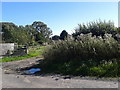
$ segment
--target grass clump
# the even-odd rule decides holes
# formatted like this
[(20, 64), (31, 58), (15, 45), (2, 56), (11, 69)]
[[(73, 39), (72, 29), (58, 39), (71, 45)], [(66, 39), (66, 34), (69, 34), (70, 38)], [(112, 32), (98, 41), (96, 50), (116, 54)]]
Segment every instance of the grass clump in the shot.
[(44, 55), (45, 61), (41, 66), (42, 70), (45, 72), (54, 73), (69, 74), (73, 75), (92, 76), (96, 76), (103, 77), (101, 76), (112, 77), (116, 77), (120, 75), (120, 73), (118, 73), (118, 61), (120, 61), (120, 43), (118, 42), (113, 38), (112, 38), (110, 34), (105, 34), (104, 38), (100, 37), (102, 36), (96, 37), (94, 37), (90, 34), (85, 34), (87, 35), (82, 34), (76, 38), (78, 39), (76, 40), (69, 40), (56, 42), (55, 44), (50, 46), (45, 50)]

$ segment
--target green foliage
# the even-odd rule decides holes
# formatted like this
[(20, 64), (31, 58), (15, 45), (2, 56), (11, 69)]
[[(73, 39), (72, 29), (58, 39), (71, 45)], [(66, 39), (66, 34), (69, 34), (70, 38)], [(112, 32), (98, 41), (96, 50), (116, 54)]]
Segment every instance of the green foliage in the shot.
[(35, 33), (34, 34), (35, 40), (39, 43), (47, 42), (50, 36), (51, 34), (52, 36), (52, 31), (47, 25), (42, 22), (35, 22), (37, 21), (33, 22), (32, 26), (34, 29)]
[(66, 37), (67, 39), (68, 33), (64, 30), (63, 30), (60, 35), (60, 39), (63, 40), (65, 40)]
[(4, 41), (8, 43), (18, 43), (19, 44), (28, 45), (34, 42), (31, 37), (27, 30), (26, 30), (23, 28), (19, 27), (12, 23), (2, 23), (2, 28), (3, 36), (2, 34), (3, 38), (2, 36), (3, 41)]
[[(51, 71), (55, 73), (70, 74), (74, 75), (91, 76), (96, 76), (100, 77), (104, 76), (109, 77), (115, 77), (119, 75), (117, 69), (118, 67), (116, 63), (119, 61), (120, 55), (120, 43), (113, 38), (111, 34), (105, 34), (103, 38), (99, 36), (100, 37), (92, 37), (92, 35), (91, 34), (87, 34), (85, 35), (81, 34), (81, 35), (77, 37), (77, 41), (71, 40), (67, 41), (60, 41), (55, 43), (54, 45), (48, 46), (44, 53), (45, 62), (41, 68), (43, 68), (43, 71), (51, 72)], [(111, 64), (108, 63), (111, 62)]]
[(87, 25), (83, 24), (79, 24), (77, 29), (76, 29), (74, 34), (73, 32), (73, 35), (76, 39), (76, 36), (80, 35), (81, 33), (85, 34), (92, 33), (92, 36), (95, 36), (93, 35), (98, 36), (104, 36), (105, 32), (106, 33), (114, 35), (116, 33), (117, 29), (114, 25), (114, 23), (110, 21), (107, 21), (109, 22), (98, 20), (100, 21), (92, 22), (88, 23)]
[(44, 54), (44, 56), (46, 59), (53, 60), (57, 60), (55, 59), (62, 61), (67, 61), (75, 59), (75, 58), (80, 60), (80, 61), (84, 60), (87, 61), (91, 59), (93, 60), (97, 60), (98, 64), (99, 63), (105, 59), (107, 61), (109, 61), (109, 59), (118, 58), (120, 57), (119, 54), (120, 56), (120, 48), (119, 43), (115, 40), (111, 36), (107, 34), (104, 36), (106, 36), (103, 40), (101, 37), (97, 38), (96, 37), (92, 37), (91, 34), (86, 34), (88, 35), (83, 35), (79, 36), (77, 41), (72, 40), (70, 41), (61, 41), (57, 42), (52, 46), (49, 48), (49, 46), (47, 50)]
[(99, 67), (92, 67), (91, 69), (90, 67), (90, 72), (91, 76), (99, 76), (103, 75), (106, 71), (103, 69)]
[(54, 73), (66, 75), (70, 75), (81, 76), (89, 76), (104, 77), (116, 77), (120, 76), (120, 74), (118, 68), (118, 63), (112, 62), (114, 63), (108, 62), (105, 64), (101, 64), (97, 65), (91, 64), (91, 65), (87, 63), (82, 63), (76, 60), (74, 61), (65, 62), (61, 62), (61, 63), (56, 61), (52, 62), (45, 62), (39, 65), (39, 66), (42, 70), (43, 73)]
[(120, 35), (120, 27), (118, 27), (117, 31)]
[(12, 23), (2, 23), (2, 33), (3, 31), (2, 40), (5, 41), (7, 43), (16, 43), (24, 45), (33, 45), (37, 43), (35, 42), (40, 43), (46, 42), (50, 39), (49, 38), (52, 33), (53, 32), (49, 29), (51, 28), (46, 27), (48, 26), (42, 22), (33, 22), (33, 24), (31, 25), (26, 25), (25, 27), (23, 26), (18, 26)]
[(60, 36), (56, 35), (55, 34), (52, 38), (52, 40), (59, 40), (60, 38)]
[(105, 64), (101, 64), (97, 67), (91, 67), (90, 70), (90, 74), (91, 76), (95, 76), (104, 77), (102, 76), (107, 77), (115, 77), (120, 76), (120, 73), (118, 71), (118, 63), (114, 62), (109, 62)]
[[(120, 76), (119, 69), (118, 71), (119, 67), (118, 68), (119, 64), (120, 63), (113, 61), (115, 62), (110, 62), (106, 64), (102, 64), (99, 66), (100, 68), (105, 70), (104, 76), (115, 77)], [(120, 61), (119, 58), (118, 61)]]

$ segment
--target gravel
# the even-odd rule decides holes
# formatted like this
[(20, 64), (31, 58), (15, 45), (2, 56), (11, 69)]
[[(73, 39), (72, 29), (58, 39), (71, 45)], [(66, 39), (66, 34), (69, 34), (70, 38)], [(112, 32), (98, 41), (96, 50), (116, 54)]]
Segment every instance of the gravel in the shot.
[(118, 82), (117, 80), (119, 79), (115, 78), (107, 79), (103, 78), (99, 79), (94, 77), (77, 77), (69, 76), (53, 75), (23, 75), (19, 74), (22, 72), (18, 70), (25, 68), (28, 68), (39, 63), (42, 60), (38, 59), (42, 57), (40, 56), (38, 57), (34, 57), (27, 59), (17, 61), (7, 62), (2, 63), (2, 87), (5, 88), (118, 88)]

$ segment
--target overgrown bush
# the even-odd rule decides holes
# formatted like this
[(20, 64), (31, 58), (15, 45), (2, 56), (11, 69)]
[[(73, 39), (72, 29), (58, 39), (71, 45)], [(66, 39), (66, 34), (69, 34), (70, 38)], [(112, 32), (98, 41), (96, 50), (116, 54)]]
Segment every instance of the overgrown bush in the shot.
[[(120, 56), (120, 43), (115, 40), (112, 36), (111, 34), (105, 34), (103, 39), (101, 36), (97, 37), (92, 37), (92, 34), (90, 33), (88, 34), (82, 34), (79, 36), (78, 36), (76, 41), (74, 40), (69, 40), (56, 42), (55, 44), (50, 46), (45, 50), (44, 54), (45, 62), (44, 64), (46, 68), (44, 68), (44, 70), (47, 69), (51, 71), (54, 71), (58, 73), (69, 74), (80, 75), (84, 75), (103, 76), (117, 76), (117, 71), (114, 70), (117, 70), (116, 66), (109, 66), (109, 62), (113, 63), (114, 62), (118, 63)], [(107, 74), (105, 73), (108, 72), (111, 70), (112, 69), (111, 73)], [(99, 66), (104, 64), (106, 64), (106, 66), (101, 66), (101, 67)], [(111, 74), (114, 73), (115, 75)], [(111, 63), (110, 65), (112, 65)], [(115, 69), (113, 69), (114, 67)], [(108, 70), (109, 68), (110, 70)]]
[(107, 21), (98, 20), (100, 21), (90, 22), (86, 24), (80, 24), (79, 23), (78, 28), (75, 29), (75, 33), (73, 33), (73, 35), (75, 38), (82, 33), (85, 34), (92, 33), (92, 36), (102, 36), (103, 38), (104, 34), (109, 33), (107, 34), (112, 34), (114, 36), (117, 32), (118, 30), (119, 32), (119, 28), (117, 31), (117, 29), (114, 25), (114, 23), (110, 21), (106, 22)]
[(116, 62), (114, 62), (112, 63), (109, 62), (105, 64), (101, 64), (97, 67), (91, 67), (90, 70), (90, 74), (91, 76), (95, 76), (104, 77), (102, 76), (111, 77), (115, 77), (120, 76), (120, 72), (118, 70), (118, 65), (120, 65)]
[(72, 40), (70, 41), (61, 41), (57, 42), (53, 45), (48, 47), (46, 52), (44, 54), (45, 59), (50, 60), (57, 61), (55, 60), (60, 61), (58, 60), (62, 61), (77, 60), (83, 61), (87, 60), (87, 61), (92, 59), (93, 60), (97, 60), (97, 62), (104, 61), (108, 61), (115, 58), (120, 58), (120, 45), (117, 41), (112, 38), (110, 34), (105, 34), (104, 39), (99, 36), (100, 37), (92, 37), (91, 34), (86, 34), (88, 35), (81, 34), (83, 35), (78, 36), (77, 39), (78, 37), (77, 41)]

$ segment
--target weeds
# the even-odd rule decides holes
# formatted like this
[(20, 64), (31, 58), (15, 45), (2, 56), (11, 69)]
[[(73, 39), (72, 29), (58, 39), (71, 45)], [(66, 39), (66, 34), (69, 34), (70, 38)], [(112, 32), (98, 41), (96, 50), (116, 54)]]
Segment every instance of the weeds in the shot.
[[(83, 34), (79, 36), (78, 35), (77, 40), (69, 40), (56, 42), (55, 44), (50, 46), (45, 50), (44, 55), (45, 61), (42, 67), (40, 68), (44, 67), (43, 70), (43, 71), (59, 73), (66, 74), (78, 75), (87, 76), (96, 76), (100, 77), (104, 76), (109, 77), (116, 77), (120, 75), (120, 73), (118, 73), (118, 65), (117, 63), (120, 59), (120, 43), (115, 40), (110, 34), (105, 34), (104, 38), (100, 37), (102, 36), (96, 37), (94, 35), (94, 37), (90, 34)], [(110, 63), (111, 61), (111, 65)]]

